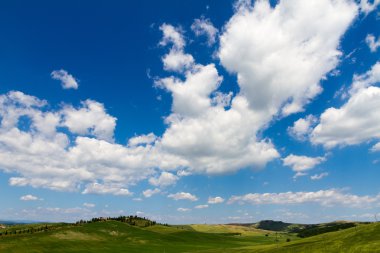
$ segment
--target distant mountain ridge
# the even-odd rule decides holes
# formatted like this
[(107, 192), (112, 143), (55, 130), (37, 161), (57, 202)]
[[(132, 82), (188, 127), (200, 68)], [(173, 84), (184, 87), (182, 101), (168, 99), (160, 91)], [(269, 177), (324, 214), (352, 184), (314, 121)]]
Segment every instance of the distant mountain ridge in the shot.
[(39, 221), (23, 220), (0, 220), (0, 224), (9, 226), (14, 225), (23, 224), (27, 224), (40, 223)]

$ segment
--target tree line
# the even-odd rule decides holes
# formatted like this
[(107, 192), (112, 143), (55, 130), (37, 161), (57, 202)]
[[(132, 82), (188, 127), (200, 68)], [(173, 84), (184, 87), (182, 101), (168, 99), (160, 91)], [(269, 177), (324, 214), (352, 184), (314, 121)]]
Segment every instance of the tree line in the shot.
[(47, 231), (51, 228), (50, 227), (46, 225), (45, 226), (37, 227), (32, 227), (20, 229), (14, 229), (10, 230), (0, 231), (0, 236), (16, 235), (19, 234), (30, 234), (38, 232)]
[(121, 222), (126, 223), (133, 226), (146, 227), (157, 225), (163, 225), (168, 226), (168, 224), (164, 224), (158, 223), (149, 219), (145, 217), (140, 217), (136, 215), (131, 215), (127, 216), (109, 217), (101, 217), (93, 218), (89, 220), (80, 220), (75, 223), (75, 224), (80, 225), (78, 224), (92, 223), (96, 222), (113, 221), (117, 221)]
[[(141, 227), (147, 227), (157, 225), (170, 226), (167, 224), (157, 223), (157, 222), (149, 219), (145, 217), (140, 217), (136, 215), (128, 215), (130, 216), (108, 217), (101, 217), (93, 218), (89, 220), (84, 220), (82, 219), (74, 223), (65, 223), (65, 225), (71, 225), (77, 226), (83, 224), (99, 222), (110, 221), (117, 221), (129, 224), (129, 225)], [(45, 225), (40, 226), (28, 227), (18, 229), (11, 226), (7, 229), (0, 232), (0, 237), (4, 236), (17, 235), (27, 234), (31, 234), (39, 232), (43, 232), (58, 228), (59, 226), (50, 225), (52, 226)]]

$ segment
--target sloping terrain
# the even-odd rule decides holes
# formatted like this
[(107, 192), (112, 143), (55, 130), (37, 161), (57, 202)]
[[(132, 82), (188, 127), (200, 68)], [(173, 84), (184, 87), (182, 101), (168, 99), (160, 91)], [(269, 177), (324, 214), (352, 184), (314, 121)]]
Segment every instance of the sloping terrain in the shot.
[[(251, 246), (238, 249), (232, 249), (228, 252), (235, 253), (249, 253), (253, 252), (264, 253), (308, 253), (333, 253), (337, 252), (348, 253), (375, 253), (380, 252), (380, 223), (374, 223), (372, 224), (361, 224), (355, 227), (339, 231), (321, 234), (307, 238), (289, 242), (267, 245)], [(212, 253), (221, 252), (217, 250), (203, 251), (205, 252)]]
[[(229, 233), (205, 233), (197, 231), (188, 226), (180, 227), (158, 225), (146, 227), (131, 226), (129, 224), (117, 221), (105, 221), (75, 225), (62, 225), (44, 230), (44, 225), (32, 225), (36, 226), (32, 233), (20, 233), (17, 231), (24, 231), (28, 226), (23, 227), (18, 226), (16, 233), (9, 233), (10, 229), (8, 228), (8, 234), (0, 236), (0, 252), (168, 252), (196, 252), (213, 249), (222, 252), (227, 249), (239, 248), (249, 246), (270, 244), (274, 243), (273, 237), (267, 236), (263, 233), (257, 233), (253, 235), (242, 236)], [(280, 240), (286, 240), (283, 236)]]
[(337, 221), (325, 223), (313, 224), (286, 223), (281, 221), (265, 220), (256, 223), (230, 224), (228, 225), (240, 227), (248, 229), (255, 228), (261, 231), (263, 230), (290, 233), (296, 233), (299, 237), (303, 238), (313, 236), (320, 234), (342, 230), (357, 226), (361, 224), (369, 224), (369, 222), (363, 222), (341, 221)]
[(258, 252), (321, 252), (367, 252), (369, 253), (380, 252), (380, 223), (374, 223), (376, 224), (361, 225), (340, 231), (323, 234), (303, 239), (277, 248), (273, 246), (261, 251), (255, 251)]
[[(262, 230), (249, 226), (225, 225), (196, 225), (170, 226), (156, 225), (145, 227), (132, 226), (126, 223), (117, 221), (103, 221), (98, 222), (79, 224), (43, 224), (19, 225), (6, 229), (8, 235), (4, 234), (5, 230), (0, 230), (0, 252), (114, 252), (174, 252), (201, 252), (205, 253), (218, 252), (244, 253), (253, 252), (349, 252), (380, 252), (380, 223), (368, 224), (359, 224), (358, 226), (339, 231), (326, 233), (302, 239), (298, 238), (293, 234)], [(19, 232), (29, 230), (29, 232)]]

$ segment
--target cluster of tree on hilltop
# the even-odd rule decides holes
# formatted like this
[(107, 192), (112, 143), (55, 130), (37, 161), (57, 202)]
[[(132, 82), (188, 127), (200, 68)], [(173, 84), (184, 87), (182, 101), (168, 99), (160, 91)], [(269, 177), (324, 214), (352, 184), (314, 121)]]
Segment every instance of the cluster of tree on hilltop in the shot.
[(254, 227), (258, 228), (258, 229), (274, 231), (281, 231), (292, 232), (294, 231), (289, 231), (290, 229), (288, 228), (292, 227), (292, 229), (295, 225), (299, 226), (301, 224), (284, 223), (286, 222), (279, 221), (267, 220), (263, 220), (259, 222), (255, 224), (254, 223)]
[(0, 236), (16, 235), (25, 234), (31, 234), (44, 231), (49, 231), (47, 230), (51, 229), (51, 226), (45, 225), (41, 226), (35, 227), (22, 228), (18, 229), (14, 229), (11, 227), (8, 228), (11, 230), (0, 231)]
[(90, 220), (81, 220), (76, 222), (76, 224), (90, 223), (97, 222), (112, 221), (110, 220), (116, 221), (123, 222), (133, 226), (146, 227), (147, 227), (159, 224), (162, 225), (166, 225), (167, 227), (167, 224), (161, 224), (151, 220), (145, 217), (140, 217), (136, 215), (131, 215), (129, 216), (109, 217), (101, 217), (93, 218)]

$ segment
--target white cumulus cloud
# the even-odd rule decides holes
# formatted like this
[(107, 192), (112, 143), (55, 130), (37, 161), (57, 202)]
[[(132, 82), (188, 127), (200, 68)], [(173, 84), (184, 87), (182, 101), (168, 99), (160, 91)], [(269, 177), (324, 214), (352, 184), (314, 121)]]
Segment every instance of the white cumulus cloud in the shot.
[(190, 193), (183, 192), (179, 192), (174, 194), (170, 194), (169, 193), (168, 198), (171, 198), (175, 200), (185, 200), (196, 201), (199, 199), (194, 195), (193, 195)]
[[(15, 91), (0, 95), (0, 169), (13, 175), (8, 182), (14, 186), (32, 186), (64, 191), (80, 191), (84, 193), (126, 195), (132, 195), (128, 188), (142, 180), (147, 180), (156, 187), (172, 184), (177, 180), (177, 175), (202, 173), (213, 174), (234, 172), (242, 168), (260, 169), (279, 155), (271, 140), (261, 136), (262, 130), (266, 129), (277, 115), (285, 116), (299, 111), (321, 91), (320, 80), (336, 67), (341, 53), (338, 49), (341, 38), (357, 14), (358, 6), (350, 0), (289, 0), (280, 2), (273, 8), (265, 1), (256, 1), (254, 5), (249, 1), (239, 7), (223, 29), (218, 54), (223, 67), (237, 75), (240, 93), (234, 94), (230, 92), (222, 93), (219, 89), (223, 78), (213, 63), (203, 65), (196, 63), (193, 56), (185, 53), (186, 41), (182, 29), (165, 23), (160, 28), (164, 36), (159, 45), (170, 47), (169, 52), (162, 58), (165, 70), (177, 72), (171, 76), (155, 79), (155, 85), (168, 91), (173, 97), (171, 112), (165, 119), (166, 129), (160, 137), (152, 133), (132, 137), (126, 145), (115, 143), (114, 136), (116, 118), (107, 113), (105, 105), (93, 100), (85, 100), (77, 107), (66, 104), (54, 110), (44, 100)], [(168, 195), (174, 199), (198, 200), (196, 196), (184, 192)], [(20, 129), (18, 123), (23, 116), (31, 120), (26, 129)], [(307, 132), (310, 126), (296, 130)]]
[(162, 172), (160, 176), (157, 178), (150, 178), (149, 181), (150, 184), (156, 186), (164, 187), (175, 184), (179, 178), (175, 175), (171, 173), (167, 172)]
[(376, 152), (380, 151), (380, 142), (376, 143), (376, 144), (372, 146), (371, 151), (372, 152)]
[(70, 74), (65, 70), (61, 69), (62, 70), (56, 70), (52, 71), (51, 76), (53, 79), (58, 80), (60, 81), (63, 89), (78, 89), (78, 81)]
[(374, 35), (370, 34), (368, 34), (366, 38), (366, 42), (368, 46), (369, 47), (371, 52), (376, 52), (377, 50), (380, 46), (380, 37), (377, 38), (377, 41)]
[[(103, 105), (97, 101), (85, 100), (78, 109), (66, 104), (59, 108), (51, 110), (46, 101), (16, 91), (12, 91), (6, 94), (0, 95), (0, 167), (3, 172), (16, 174), (9, 179), (10, 186), (29, 186), (46, 188), (63, 191), (82, 191), (86, 193), (129, 195), (128, 186), (157, 175), (157, 168), (165, 169), (169, 168), (174, 169), (185, 163), (179, 158), (163, 151), (158, 147), (154, 147), (154, 135), (134, 136), (127, 146), (113, 143), (113, 135), (116, 119), (107, 113)], [(19, 123), (22, 118), (28, 118), (28, 124), (21, 129)]]
[(161, 191), (160, 189), (156, 188), (154, 189), (148, 189), (144, 191), (143, 190), (143, 194), (145, 198), (149, 198), (156, 194), (160, 193)]
[(380, 3), (380, 0), (372, 0), (374, 1), (366, 0), (360, 0), (360, 4), (359, 4), (361, 11), (365, 13), (366, 15), (375, 10)]
[(152, 133), (148, 133), (150, 134), (144, 135), (136, 136), (129, 139), (128, 144), (130, 146), (134, 146), (150, 144), (154, 143), (154, 141), (158, 138)]
[(108, 185), (96, 183), (91, 183), (93, 184), (87, 184), (85, 190), (81, 193), (86, 194), (109, 194), (125, 196), (130, 196), (133, 194), (127, 189), (123, 188), (119, 185)]
[(380, 87), (372, 86), (380, 82), (380, 64), (378, 61), (371, 69), (364, 74), (355, 76), (349, 92), (350, 97), (346, 103), (339, 108), (329, 108), (322, 113), (320, 117), (319, 123), (313, 130), (310, 136), (311, 142), (315, 144), (321, 144), (327, 148), (331, 148), (337, 146), (355, 145), (372, 139), (376, 139), (380, 138)]
[(164, 65), (164, 69), (169, 71), (180, 72), (190, 68), (194, 64), (194, 60), (191, 54), (184, 54), (184, 48), (186, 44), (183, 34), (182, 30), (173, 26), (169, 24), (164, 24), (159, 27), (163, 34), (163, 37), (159, 44), (162, 46), (166, 46), (171, 44), (172, 46), (168, 54), (167, 54), (162, 57), (162, 61)]
[(294, 122), (293, 126), (288, 128), (288, 131), (289, 135), (298, 140), (306, 140), (310, 133), (312, 132), (313, 128), (318, 121), (316, 117), (312, 115), (309, 115), (304, 118), (298, 119), (298, 120)]
[(198, 36), (204, 35), (207, 36), (207, 43), (209, 46), (213, 45), (216, 41), (216, 37), (218, 33), (218, 29), (214, 27), (214, 26), (210, 20), (203, 17), (199, 18), (201, 19), (195, 19), (192, 25), (191, 24), (191, 28), (197, 37)]
[(92, 203), (88, 203), (87, 202), (83, 203), (83, 206), (89, 208), (94, 208), (96, 205)]
[(20, 200), (25, 201), (34, 201), (41, 200), (41, 199), (33, 195), (28, 194), (28, 195), (21, 196), (20, 199)]
[(279, 2), (275, 7), (271, 7), (269, 1), (255, 1), (253, 8), (250, 0), (239, 7), (236, 13), (228, 22), (220, 39), (221, 46), (218, 54), (222, 64), (229, 72), (236, 73), (241, 91), (248, 99), (251, 107), (257, 113), (270, 117), (280, 112), (282, 116), (301, 111), (308, 102), (321, 92), (320, 80), (336, 67), (342, 54), (338, 49), (341, 38), (357, 15), (358, 7), (353, 1), (345, 0), (288, 0)]
[(284, 158), (283, 161), (283, 165), (286, 166), (291, 167), (293, 171), (298, 172), (303, 172), (311, 169), (318, 165), (326, 160), (326, 158), (324, 157), (315, 157), (301, 156), (290, 154), (290, 155)]
[(295, 204), (312, 203), (316, 203), (325, 206), (330, 206), (339, 205), (351, 207), (363, 207), (368, 206), (379, 203), (380, 199), (380, 195), (375, 196), (371, 196), (365, 195), (362, 196), (346, 193), (336, 189), (330, 189), (328, 190), (323, 190), (312, 192), (294, 192), (272, 193), (250, 193), (245, 195), (239, 196), (232, 196), (228, 202), (229, 204), (238, 203), (242, 204), (246, 203), (256, 205), (271, 204), (280, 205)]
[(183, 167), (187, 167), (190, 171), (212, 173), (224, 173), (230, 171), (235, 171), (243, 167), (261, 167), (279, 155), (269, 140), (257, 140), (256, 133), (260, 127), (260, 117), (251, 111), (245, 97), (235, 96), (229, 109), (225, 109), (222, 104), (213, 105), (210, 98), (211, 93), (219, 87), (221, 80), (213, 63), (205, 66), (197, 65), (193, 71), (187, 73), (184, 81), (172, 77), (160, 79), (159, 84), (173, 94), (172, 114), (165, 119), (168, 126), (159, 143), (163, 150), (178, 157), (184, 162)]
[(162, 60), (164, 64), (164, 69), (172, 71), (181, 72), (182, 70), (190, 68), (193, 65), (194, 61), (193, 57), (189, 54), (184, 54), (182, 50), (179, 50), (171, 49), (170, 52), (163, 57)]
[(217, 204), (225, 202), (223, 201), (225, 200), (221, 197), (217, 196), (218, 197), (209, 197), (208, 200), (208, 204)]
[(62, 125), (68, 127), (71, 132), (83, 135), (93, 135), (100, 139), (103, 139), (108, 141), (112, 141), (113, 137), (114, 130), (116, 125), (116, 118), (109, 115), (106, 111), (103, 104), (92, 100), (84, 101), (79, 109), (77, 109), (71, 106), (65, 106), (62, 112), (63, 116), (63, 120)]
[(379, 82), (380, 82), (380, 62), (376, 62), (366, 73), (362, 74), (355, 74), (353, 78), (353, 82), (351, 86), (349, 91), (349, 95), (353, 95), (357, 93), (360, 89), (366, 88)]
[(169, 24), (165, 24), (165, 23), (160, 26), (160, 30), (162, 31), (163, 35), (163, 37), (159, 44), (162, 46), (166, 46), (170, 44), (172, 44), (175, 48), (179, 49), (183, 49), (186, 43), (183, 37), (181, 29), (175, 27)]
[(312, 180), (319, 180), (323, 178), (328, 176), (329, 174), (328, 172), (324, 172), (322, 173), (313, 175), (309, 178)]
[(210, 207), (206, 204), (202, 205), (198, 205), (193, 208), (200, 209), (204, 209)]

